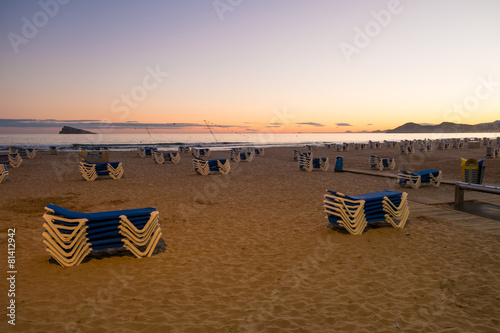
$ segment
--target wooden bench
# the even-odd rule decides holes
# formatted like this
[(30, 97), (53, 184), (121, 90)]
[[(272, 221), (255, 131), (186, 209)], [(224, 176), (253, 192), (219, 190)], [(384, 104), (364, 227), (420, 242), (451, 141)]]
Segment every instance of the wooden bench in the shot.
[(489, 186), (476, 184), (467, 183), (461, 182), (457, 182), (455, 186), (455, 205), (463, 205), (464, 203), (464, 196), (465, 190), (479, 191), (480, 192), (496, 194), (500, 194), (500, 187)]

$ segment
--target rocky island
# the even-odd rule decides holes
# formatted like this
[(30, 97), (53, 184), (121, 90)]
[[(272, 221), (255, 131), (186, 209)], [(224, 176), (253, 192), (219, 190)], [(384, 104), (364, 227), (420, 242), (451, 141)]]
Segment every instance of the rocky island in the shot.
[(96, 133), (89, 131), (72, 127), (68, 126), (63, 126), (62, 130), (58, 133), (61, 134), (96, 134)]

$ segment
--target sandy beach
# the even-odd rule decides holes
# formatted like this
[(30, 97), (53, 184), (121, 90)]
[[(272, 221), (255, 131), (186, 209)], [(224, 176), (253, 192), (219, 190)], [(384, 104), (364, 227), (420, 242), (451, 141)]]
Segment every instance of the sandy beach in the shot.
[[(432, 168), (442, 170), (444, 181), (461, 181), (461, 158), (484, 158), (485, 149), (454, 149), (401, 155), (398, 147), (340, 152), (322, 147), (313, 151), (314, 157), (330, 157), (329, 171), (303, 172), (293, 158), (293, 148), (270, 148), (251, 162), (231, 163), (231, 174), (202, 176), (195, 173), (190, 153), (183, 153), (179, 164), (156, 165), (151, 157), (138, 158), (136, 152), (110, 151), (110, 160), (123, 162), (125, 173), (121, 180), (104, 179), (88, 182), (82, 179), (78, 170), (79, 158), (77, 152), (61, 152), (57, 155), (39, 151), (34, 159), (25, 159), (19, 169), (9, 169), (9, 182), (0, 185), (1, 241), (6, 264), (8, 229), (15, 228), (16, 262), (15, 301), (15, 327), (9, 325), (7, 316), (3, 316), (0, 331), (41, 332), (398, 332), (500, 332), (500, 222), (448, 210), (433, 204), (454, 201), (454, 186), (443, 184), (439, 187), (400, 188), (394, 178), (333, 171), (336, 156), (344, 156), (344, 168), (370, 171), (368, 160), (370, 155), (396, 158), (396, 170), (374, 172), (397, 174), (398, 169), (416, 171)], [(165, 248), (151, 257), (140, 259), (127, 255), (90, 259), (75, 267), (62, 267), (51, 259), (42, 241), (44, 207), (50, 203), (82, 213), (148, 207), (159, 210)], [(322, 205), (323, 195), (327, 189), (352, 195), (385, 190), (408, 192), (410, 214), (409, 221), (403, 230), (385, 224), (369, 228), (359, 237), (328, 228)], [(500, 159), (487, 159), (483, 184), (500, 186)], [(466, 200), (477, 199), (499, 203), (498, 196), (466, 191)], [(3, 277), (1, 298), (4, 309), (9, 305), (8, 284)], [(229, 158), (229, 151), (213, 152), (210, 158)]]

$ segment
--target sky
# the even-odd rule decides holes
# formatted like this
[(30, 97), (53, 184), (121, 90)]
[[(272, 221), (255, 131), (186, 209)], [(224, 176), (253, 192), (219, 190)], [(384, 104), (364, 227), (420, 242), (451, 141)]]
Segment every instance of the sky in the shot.
[(392, 129), (405, 123), (438, 124), (445, 121), (472, 124), (498, 120), (500, 107), (500, 0), (392, 0), (388, 1), (370, 0), (133, 0), (0, 0), (0, 133), (57, 133), (63, 125), (110, 133), (131, 133), (146, 129), (157, 133), (202, 132), (212, 129), (240, 132), (325, 132), (368, 131)]

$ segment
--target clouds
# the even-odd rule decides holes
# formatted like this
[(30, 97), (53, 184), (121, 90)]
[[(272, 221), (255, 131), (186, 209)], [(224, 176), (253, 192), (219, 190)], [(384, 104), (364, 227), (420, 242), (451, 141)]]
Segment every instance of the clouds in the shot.
[(317, 127), (323, 127), (326, 125), (314, 122), (300, 122), (295, 124), (299, 125), (303, 125)]
[[(66, 120), (44, 119), (0, 119), (0, 127), (49, 128), (67, 126), (89, 129), (132, 129), (139, 128), (160, 129), (175, 129), (198, 128), (205, 128), (206, 124), (192, 123), (144, 123), (133, 121), (109, 123), (96, 120)], [(241, 126), (225, 125), (217, 125), (211, 124), (212, 127), (227, 128), (239, 127)]]
[(336, 123), (337, 127), (349, 127), (354, 126), (348, 123)]

